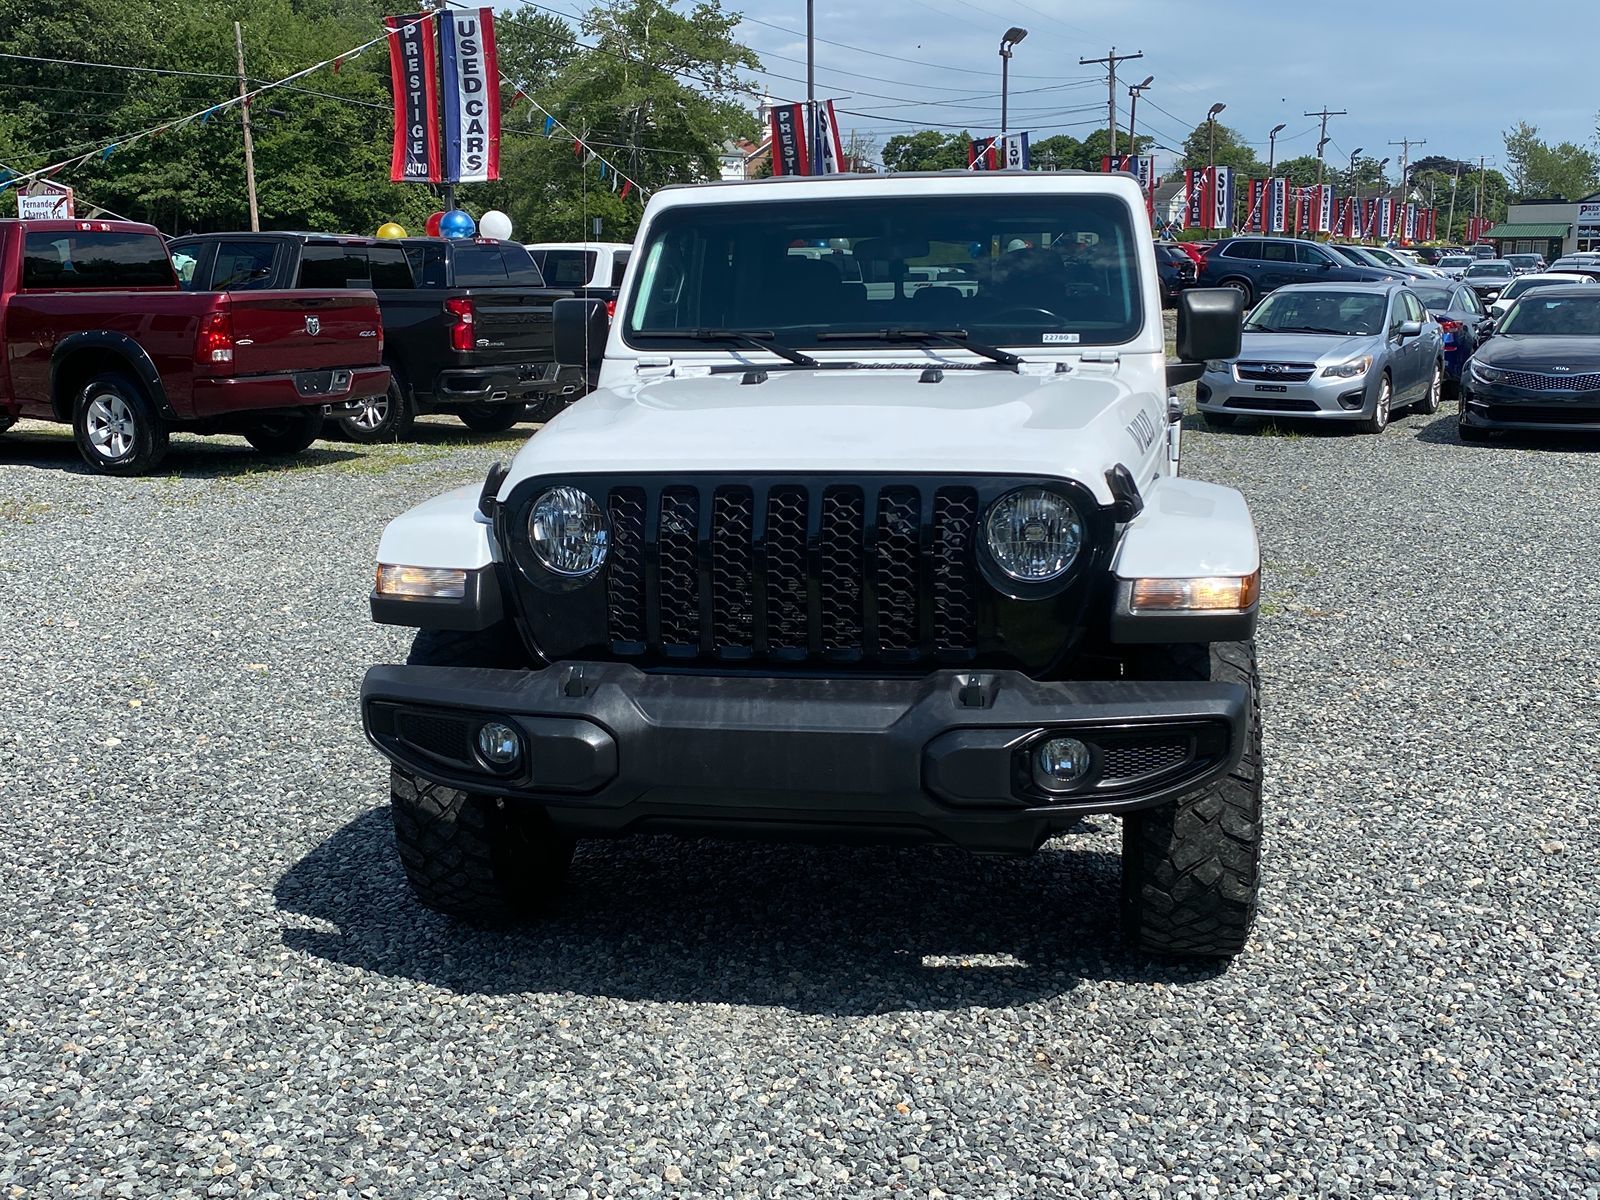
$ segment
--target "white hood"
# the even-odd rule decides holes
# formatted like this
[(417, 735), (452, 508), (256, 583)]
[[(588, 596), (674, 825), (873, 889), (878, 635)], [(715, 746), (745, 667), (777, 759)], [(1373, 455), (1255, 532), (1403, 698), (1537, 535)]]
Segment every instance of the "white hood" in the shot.
[(1064, 373), (1016, 373), (1004, 369), (944, 370), (942, 382), (922, 383), (918, 369), (772, 370), (764, 382), (745, 384), (740, 373), (662, 379), (595, 391), (547, 425), (518, 453), (501, 496), (526, 477), (562, 473), (816, 472), (832, 475), (912, 472), (935, 474), (1006, 473), (1078, 480), (1108, 503), (1105, 472), (1120, 462), (1142, 482), (1150, 475), (1141, 465), (1157, 457), (1165, 418), (1156, 389), (1130, 387), (1128, 362), (1119, 365), (1081, 364)]

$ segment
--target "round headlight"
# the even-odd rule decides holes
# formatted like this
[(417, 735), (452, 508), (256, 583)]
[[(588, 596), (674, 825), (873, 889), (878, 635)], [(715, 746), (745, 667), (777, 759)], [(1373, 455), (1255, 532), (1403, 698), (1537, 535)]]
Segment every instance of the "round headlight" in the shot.
[(1084, 532), (1082, 520), (1074, 506), (1062, 497), (1044, 488), (1030, 487), (1011, 492), (994, 502), (989, 511), (986, 527), (989, 548), (997, 564), (1006, 575), (1020, 582), (1045, 582), (1059, 577), (1070, 568), (1081, 548)]
[(535, 501), (528, 518), (528, 534), (531, 547), (542, 565), (556, 574), (572, 577), (588, 575), (598, 569), (604, 561), (608, 545), (608, 534), (603, 513), (593, 498), (579, 488), (563, 486), (546, 490)]

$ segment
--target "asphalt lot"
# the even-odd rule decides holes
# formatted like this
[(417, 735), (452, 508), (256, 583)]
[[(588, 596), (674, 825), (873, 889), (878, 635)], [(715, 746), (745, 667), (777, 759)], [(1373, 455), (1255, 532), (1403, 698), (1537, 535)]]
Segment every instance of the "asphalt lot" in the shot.
[(385, 520), (424, 496), (476, 477), (520, 443), (430, 420), (421, 445), (372, 449), (323, 444), (298, 460), (263, 460), (236, 441), (179, 438), (160, 475), (124, 481), (86, 475), (64, 431), (26, 425), (0, 441), (0, 1196), (560, 1197), (1565, 1196), (1600, 1196), (1600, 945), (1600, 636), (1599, 444), (1459, 444), (1449, 412), (1399, 418), (1383, 437), (1191, 429), (1185, 473), (1242, 487), (1262, 529), (1268, 577), (1259, 652), (1265, 680), (1268, 857), (1263, 910), (1249, 951), (1228, 971), (1156, 964), (1124, 951), (1115, 932), (1117, 823), (1100, 819), (1028, 860), (981, 860), (946, 851), (832, 850), (650, 839), (585, 848), (566, 902), (548, 923), (513, 933), (464, 931), (410, 903), (392, 850), (383, 767), (360, 737), (355, 700), (364, 667), (403, 655), (406, 637), (367, 620), (372, 553)]

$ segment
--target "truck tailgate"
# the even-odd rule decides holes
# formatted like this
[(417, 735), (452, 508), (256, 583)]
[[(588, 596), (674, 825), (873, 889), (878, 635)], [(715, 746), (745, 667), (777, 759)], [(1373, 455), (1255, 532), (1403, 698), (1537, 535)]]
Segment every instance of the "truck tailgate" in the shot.
[(378, 364), (382, 356), (381, 320), (375, 294), (358, 290), (288, 290), (280, 291), (236, 291), (228, 295), (234, 338), (234, 373), (239, 375), (262, 374)]
[(552, 306), (555, 293), (507, 288), (475, 287), (464, 292), (472, 299), (474, 314), (475, 347), (468, 359), (474, 364), (546, 362), (551, 360), (553, 351)]

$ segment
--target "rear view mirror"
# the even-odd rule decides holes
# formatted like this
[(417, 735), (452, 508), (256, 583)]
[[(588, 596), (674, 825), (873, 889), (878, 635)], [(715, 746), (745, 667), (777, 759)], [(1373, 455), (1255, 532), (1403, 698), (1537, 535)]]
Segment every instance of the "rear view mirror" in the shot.
[(564, 298), (554, 302), (552, 314), (554, 359), (559, 366), (589, 368), (599, 365), (603, 358), (611, 324), (603, 300), (582, 298)]

